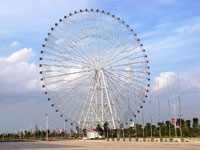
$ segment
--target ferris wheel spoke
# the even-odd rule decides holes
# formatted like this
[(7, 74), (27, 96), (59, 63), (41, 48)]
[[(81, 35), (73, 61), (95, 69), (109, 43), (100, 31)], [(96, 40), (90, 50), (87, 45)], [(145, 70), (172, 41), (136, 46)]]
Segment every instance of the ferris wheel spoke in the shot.
[(58, 101), (61, 97), (62, 101), (60, 101), (60, 105), (65, 106), (65, 105), (68, 101), (69, 100), (73, 98), (73, 97), (75, 93), (77, 97), (77, 93), (78, 94), (82, 93), (80, 91), (76, 91), (78, 87), (76, 87), (72, 89), (71, 88), (70, 93), (64, 92), (64, 93), (62, 96), (58, 91), (56, 96), (58, 96), (57, 101)]
[[(59, 94), (61, 93), (57, 91), (53, 96), (50, 97), (55, 98), (54, 101), (54, 103), (63, 103), (61, 104), (65, 103), (63, 98), (62, 100), (61, 97), (63, 97), (68, 96), (69, 93), (65, 93), (62, 95)], [(72, 94), (75, 90), (75, 88), (73, 88), (69, 91), (72, 92), (69, 94)], [(66, 87), (65, 90), (67, 89)], [(67, 98), (66, 100), (68, 100)], [(68, 98), (69, 98), (70, 97), (68, 97)]]
[[(113, 73), (120, 77), (124, 78), (125, 80), (129, 79), (128, 80), (132, 81), (136, 84), (139, 83), (137, 84), (141, 84), (146, 86), (149, 84), (141, 80), (137, 80), (135, 76), (128, 76), (118, 73), (115, 72)], [(112, 72), (111, 74), (113, 74)], [(135, 83), (136, 81), (137, 83)]]
[[(106, 69), (108, 69), (118, 67), (125, 66), (129, 66), (135, 64), (142, 64), (146, 62), (146, 61), (141, 60), (141, 61), (134, 62), (130, 63), (126, 63), (117, 65), (112, 65)], [(149, 72), (145, 72), (143, 73), (147, 73)]]
[[(117, 118), (118, 122), (120, 120), (119, 116), (119, 112), (117, 108), (115, 107), (115, 103), (113, 99), (113, 95), (114, 97), (112, 89), (110, 88), (108, 83), (106, 81), (108, 90), (112, 91), (111, 92), (110, 94), (110, 92), (108, 93), (111, 99), (111, 104), (112, 102), (113, 109), (118, 117)], [(106, 79), (103, 81), (107, 80), (108, 82), (106, 75), (104, 78)]]
[[(100, 33), (97, 33), (97, 31), (100, 31), (98, 30), (96, 30), (96, 36), (97, 35), (99, 35), (102, 40), (99, 41), (98, 42), (97, 47), (98, 45), (99, 52), (102, 47), (100, 47), (100, 42), (101, 44), (103, 39), (107, 39), (106, 40), (111, 42), (111, 40), (108, 40), (112, 38), (104, 38), (108, 36), (103, 35), (106, 33), (109, 35), (112, 35), (114, 33), (108, 29), (110, 28), (105, 28), (105, 26), (103, 26), (102, 31), (103, 29), (102, 33), (101, 30)], [(96, 24), (96, 28), (101, 29), (100, 24), (102, 22), (98, 22), (98, 24)], [(111, 23), (108, 24), (112, 26), (113, 25), (114, 25), (113, 21), (115, 20), (113, 19), (112, 19)], [(106, 45), (108, 47), (109, 47), (107, 43)], [(104, 45), (106, 44), (104, 43), (103, 43)], [(104, 15), (103, 18), (104, 20)], [(99, 16), (98, 19), (99, 21)]]
[(85, 68), (89, 68), (86, 66), (88, 65), (79, 61), (74, 60), (74, 59), (63, 57), (56, 57), (56, 59), (50, 58), (45, 58), (45, 57), (42, 59), (53, 62), (59, 62), (57, 63), (62, 62), (71, 62), (71, 63), (83, 66)]
[[(122, 49), (118, 51), (120, 52), (114, 51), (116, 52), (111, 52), (111, 56), (109, 57), (113, 58), (111, 59), (116, 58), (125, 53), (135, 52), (133, 51), (135, 50), (140, 47), (139, 46), (137, 43), (130, 43), (132, 42), (128, 43), (126, 46), (125, 44), (120, 46), (117, 46), (113, 49), (117, 49), (121, 48)], [(134, 45), (133, 46), (133, 47), (130, 46)]]
[(79, 120), (79, 124), (80, 124), (83, 117), (83, 115), (86, 110), (87, 104), (90, 94), (92, 91), (92, 83), (89, 89), (89, 91), (86, 97), (86, 99), (85, 97), (83, 101), (85, 101), (82, 112), (81, 113)]
[(126, 55), (125, 57), (118, 59), (120, 60), (115, 60), (115, 61), (110, 63), (109, 65), (108, 63), (108, 66), (111, 65), (118, 63), (124, 60), (127, 60), (125, 61), (130, 60), (134, 60), (142, 58), (145, 58), (145, 55), (135, 57), (131, 58), (129, 58), (137, 54), (138, 53), (143, 52), (141, 51), (142, 50), (138, 51), (132, 54), (127, 55), (129, 56)]
[(86, 75), (80, 77), (67, 81), (63, 82), (62, 84), (58, 85), (53, 88), (52, 89), (52, 90), (60, 88), (60, 87), (65, 85), (68, 84), (72, 83), (81, 79), (82, 78), (88, 76)]
[(46, 83), (46, 85), (50, 85), (53, 84), (64, 81), (62, 78), (61, 80), (57, 80), (52, 82)]
[(42, 72), (58, 72), (63, 74), (61, 74), (50, 76), (43, 77), (45, 78), (43, 79), (52, 78), (64, 76), (66, 77), (67, 76), (77, 74), (75, 75), (84, 73), (88, 72), (87, 73), (91, 71), (92, 70), (87, 70), (75, 72), (67, 73), (59, 72), (63, 70), (46, 70)]
[(145, 55), (138, 56), (134, 57), (133, 56), (143, 51), (141, 51), (140, 49), (140, 51), (136, 51), (135, 53), (124, 56), (126, 57), (120, 58), (120, 59), (115, 61), (110, 64), (108, 65), (110, 65), (121, 62), (121, 61), (126, 60), (134, 60), (142, 58), (145, 58)]
[[(116, 95), (116, 99), (120, 96), (122, 98), (123, 102), (125, 102), (128, 108), (129, 106), (130, 108), (129, 108), (131, 112), (130, 115), (130, 116), (135, 115), (135, 111), (136, 111), (138, 110), (134, 107), (135, 110), (131, 109), (131, 108), (130, 105), (125, 101), (124, 100), (123, 96), (120, 94), (119, 96), (114, 93), (113, 92), (113, 96), (115, 94)], [(111, 80), (110, 83), (115, 87), (113, 88), (118, 90), (119, 88), (122, 92), (123, 90), (120, 86), (116, 86)], [(117, 103), (119, 108), (121, 108), (121, 106), (124, 104), (118, 103)], [(142, 105), (136, 102), (138, 106), (140, 106)], [(121, 112), (123, 112), (122, 109), (121, 110)], [(120, 93), (119, 90), (118, 93)]]
[[(121, 40), (120, 36), (118, 39), (117, 37), (119, 36), (115, 36), (115, 37), (112, 42), (112, 43), (116, 43), (114, 42), (117, 41), (119, 42), (115, 45), (119, 46), (121, 44), (119, 43), (123, 43), (121, 42), (125, 40)], [(124, 32), (125, 31), (121, 31), (121, 27), (124, 25), (120, 23), (117, 27), (116, 31), (115, 29), (116, 32), (114, 33), (119, 33), (118, 34), (120, 33), (123, 34)], [(113, 26), (112, 22), (110, 25), (113, 27)], [(113, 45), (110, 47), (113, 48)], [(116, 23), (118, 23), (117, 21)], [(125, 39), (124, 37), (123, 39)], [(115, 35), (116, 35), (117, 34), (115, 34)], [(114, 50), (114, 52), (115, 52), (115, 51)]]
[[(126, 71), (128, 70), (118, 69), (110, 69), (111, 71), (115, 71), (129, 73), (129, 72), (134, 73), (134, 76), (132, 77), (139, 79), (140, 79), (144, 82), (144, 81), (148, 81), (149, 77), (148, 79), (148, 73), (146, 76), (142, 76), (135, 73), (141, 73), (141, 71), (132, 71), (130, 70)], [(149, 83), (147, 82), (145, 82), (145, 84), (149, 86)], [(143, 75), (143, 70), (142, 73)]]
[(133, 48), (129, 47), (128, 51), (127, 48), (123, 49), (118, 53), (116, 54), (111, 52), (110, 55), (111, 53), (110, 57), (112, 58), (116, 58), (115, 59), (111, 59), (111, 60), (115, 60), (117, 58), (121, 55), (123, 54), (127, 54), (128, 56), (129, 57), (130, 57), (137, 54), (137, 53), (141, 52), (141, 50), (139, 51), (134, 52), (136, 53), (130, 54), (133, 52), (136, 50), (138, 50), (136, 49), (140, 47), (137, 45), (133, 47), (131, 47)]
[[(147, 82), (149, 74), (149, 73), (146, 68), (147, 67), (141, 66), (134, 66), (134, 68), (146, 69), (146, 71), (142, 70), (130, 70), (118, 69), (114, 68), (116, 69), (110, 69), (108, 70), (121, 72), (128, 73), (133, 73), (134, 75), (134, 77), (146, 80)], [(143, 74), (146, 73), (146, 76), (137, 75), (139, 74)]]
[[(64, 59), (69, 59), (68, 57), (70, 56), (72, 56), (74, 59), (70, 59), (70, 60), (73, 60), (73, 63), (75, 61), (75, 62), (78, 62), (82, 64), (87, 64), (87, 60), (82, 58), (82, 59), (80, 59), (81, 56), (78, 55), (77, 54), (73, 54), (72, 51), (66, 51), (66, 48), (60, 48), (58, 47), (60, 49), (62, 49), (64, 52), (67, 52), (70, 55), (67, 57), (62, 56), (61, 55), (59, 56), (59, 55), (52, 54), (54, 56), (59, 58), (60, 57)], [(51, 49), (55, 49), (55, 47)], [(77, 60), (74, 60), (74, 59), (77, 59)]]
[[(64, 45), (60, 47), (62, 50), (66, 51), (66, 49), (65, 47), (68, 45), (68, 47), (73, 49), (75, 51), (67, 51), (67, 52), (71, 53), (69, 54), (75, 58), (79, 58), (78, 59), (84, 62), (88, 60), (85, 60), (81, 55), (84, 53), (81, 54), (79, 53), (81, 51), (82, 52), (79, 48), (79, 52), (77, 50), (77, 48), (73, 48), (77, 46), (75, 45), (70, 44), (70, 42), (65, 40), (64, 40), (65, 44)], [(86, 58), (91, 61), (91, 59), (87, 57)], [(67, 42), (69, 44), (66, 45)], [(90, 64), (92, 65), (91, 62)]]
[[(76, 106), (80, 104), (74, 101), (76, 100), (69, 100), (71, 101), (67, 104), (66, 105), (67, 101), (64, 103), (62, 104), (66, 106), (70, 105), (70, 103), (73, 104), (71, 103), (75, 104), (73, 103), (77, 104), (72, 106), (74, 107), (65, 107), (65, 109), (63, 111), (64, 114), (66, 111), (71, 112), (71, 115), (69, 112), (69, 116), (70, 116), (75, 113), (73, 112), (78, 109), (75, 109), (78, 107)], [(81, 93), (76, 93), (77, 95), (77, 97), (79, 97)], [(70, 99), (74, 99), (76, 98), (72, 98)]]
[[(146, 70), (140, 69), (142, 70), (131, 70), (127, 71), (122, 69), (118, 69), (114, 68), (115, 69), (108, 69), (112, 71), (117, 71), (130, 72), (134, 73), (134, 76), (138, 78), (140, 78), (147, 79), (147, 77), (149, 74), (150, 73)], [(139, 74), (146, 74), (146, 76), (142, 76), (138, 75)], [(143, 68), (145, 68), (144, 66)], [(137, 73), (137, 76), (136, 74)]]
[[(74, 91), (78, 89), (77, 88), (84, 84), (83, 82), (81, 83), (77, 83), (74, 85), (73, 85), (72, 89), (70, 85), (70, 88), (69, 87), (65, 87), (65, 88), (61, 90), (56, 92), (57, 93), (52, 96), (52, 97), (56, 97), (60, 94), (59, 93), (63, 91), (65, 93), (61, 96), (66, 97), (64, 96), (69, 96), (69, 94), (73, 94)], [(88, 78), (86, 79), (84, 80), (87, 81), (88, 81), (89, 78)], [(70, 91), (66, 91), (69, 89), (71, 90)], [(64, 99), (66, 99), (66, 100), (70, 97)]]
[[(129, 90), (124, 89), (124, 84), (121, 84), (120, 82), (115, 82), (116, 80), (110, 78), (108, 78), (109, 82), (112, 84), (109, 84), (113, 86), (113, 89), (115, 89), (117, 94), (118, 93), (118, 95), (116, 95), (117, 98), (119, 96), (122, 97), (122, 92), (121, 91), (129, 91)], [(108, 75), (107, 77), (109, 77)], [(120, 91), (119, 91), (120, 90)]]
[[(125, 91), (123, 90), (127, 91), (124, 89), (124, 84), (122, 83), (123, 84), (119, 84), (122, 82), (117, 81), (116, 83), (116, 80), (112, 78), (109, 78), (109, 75), (108, 78), (108, 79), (113, 86), (114, 90), (115, 88), (118, 94), (119, 92), (119, 96), (122, 97), (123, 97), (122, 94), (123, 93), (118, 90)], [(130, 90), (126, 90), (130, 93), (132, 92)], [(134, 90), (134, 95), (136, 93), (134, 88), (133, 92)], [(140, 98), (137, 94), (136, 96), (139, 98)], [(139, 106), (139, 103), (138, 104)]]
[[(111, 78), (116, 81), (115, 82), (118, 82), (125, 86), (135, 90), (135, 91), (138, 91), (138, 93), (140, 93), (142, 91), (140, 90), (140, 86), (139, 87), (136, 84), (130, 84), (130, 83), (126, 82), (126, 80), (123, 80), (116, 76), (113, 76), (114, 75), (109, 73), (107, 74), (108, 77)], [(142, 97), (139, 94), (137, 96), (140, 97), (142, 99)], [(109, 76), (108, 74), (110, 74)], [(110, 75), (112, 75), (111, 77)], [(137, 88), (134, 88), (137, 87)]]
[(74, 65), (73, 66), (71, 65), (56, 64), (41, 64), (42, 66), (51, 67), (64, 68), (69, 68), (82, 69), (87, 68), (89, 67), (85, 67)]
[(119, 40), (119, 42), (111, 48), (115, 49), (113, 51), (112, 53), (111, 51), (112, 56), (111, 57), (112, 59), (116, 57), (114, 56), (116, 56), (121, 52), (124, 50), (124, 49), (119, 52), (116, 51), (116, 49), (120, 49), (118, 48), (125, 46), (126, 43), (131, 41), (131, 39), (132, 41), (134, 37), (130, 36), (132, 37), (128, 37), (130, 38), (126, 41), (126, 38), (131, 35), (128, 34), (125, 36), (126, 37), (121, 40)]
[[(122, 112), (121, 104), (117, 102), (118, 96), (122, 96), (121, 95), (119, 91), (119, 95), (116, 95), (113, 91), (112, 89), (111, 91), (112, 95), (114, 95), (116, 103), (118, 106), (118, 107), (121, 111)], [(113, 82), (108, 79), (108, 82), (109, 80), (111, 84), (109, 84), (110, 87), (112, 83), (113, 86)], [(118, 91), (118, 89), (115, 85), (114, 87), (116, 88), (116, 91)]]
[[(132, 84), (131, 80), (128, 80), (127, 82), (127, 78), (123, 78), (125, 77), (118, 75), (120, 74), (115, 74), (108, 72), (106, 73), (108, 73), (114, 77), (116, 78), (114, 79), (117, 79), (121, 81), (122, 83), (123, 81), (125, 85), (128, 85), (137, 87), (137, 89), (143, 88), (142, 89), (146, 90), (146, 88), (141, 85), (137, 84), (134, 82)], [(129, 82), (128, 83), (128, 81), (129, 81)]]
[[(75, 53), (74, 53), (76, 50), (76, 48), (74, 52), (73, 46), (74, 48), (74, 46), (67, 44), (69, 42), (65, 40), (63, 40), (65, 43), (65, 45), (63, 45), (57, 44), (56, 49), (54, 45), (53, 46), (47, 45), (48, 48), (53, 49), (57, 52), (60, 53), (60, 50), (63, 54), (64, 53), (70, 54), (68, 55), (75, 57), (73, 58), (78, 58), (78, 60), (85, 62), (85, 59), (80, 56), (82, 55)], [(58, 38), (54, 37), (54, 38), (56, 41), (59, 40)], [(66, 46), (68, 46), (68, 49), (66, 49)], [(73, 50), (68, 50), (71, 49)]]
[[(77, 47), (77, 43), (78, 43), (84, 39), (85, 38), (78, 36), (80, 35), (77, 35), (78, 32), (82, 32), (81, 36), (82, 35), (86, 35), (82, 33), (84, 32), (82, 31), (86, 31), (82, 29), (77, 32), (73, 33), (74, 34), (67, 36), (71, 38), (70, 39), (69, 42), (71, 40), (76, 43), (74, 46)], [(85, 55), (86, 58), (92, 62), (94, 61), (89, 57), (87, 56), (85, 52), (84, 52), (82, 48), (79, 47), (79, 49), (81, 53), (81, 54)], [(86, 37), (88, 37), (87, 35)]]

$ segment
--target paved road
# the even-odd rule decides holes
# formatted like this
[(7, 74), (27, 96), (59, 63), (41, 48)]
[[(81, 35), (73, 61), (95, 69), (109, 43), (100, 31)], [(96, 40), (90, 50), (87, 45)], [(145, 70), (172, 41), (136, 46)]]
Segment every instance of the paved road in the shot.
[(117, 142), (97, 141), (89, 141), (83, 142), (85, 141), (77, 141), (73, 140), (75, 141), (61, 141), (41, 142), (0, 142), (0, 150), (11, 150), (15, 149), (16, 150), (37, 150), (35, 149), (44, 150), (93, 150), (147, 150), (145, 149), (152, 150), (200, 150), (200, 143), (163, 143), (137, 142)]

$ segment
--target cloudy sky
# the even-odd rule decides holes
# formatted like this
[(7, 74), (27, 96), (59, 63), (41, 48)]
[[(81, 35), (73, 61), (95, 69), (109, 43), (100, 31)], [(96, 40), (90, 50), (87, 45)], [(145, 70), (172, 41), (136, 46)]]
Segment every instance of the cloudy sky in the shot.
[[(137, 33), (147, 52), (150, 65), (153, 108), (154, 108), (153, 117), (155, 123), (157, 120), (157, 83), (160, 82), (161, 100), (161, 117), (164, 122), (167, 118), (167, 78), (169, 79), (170, 89), (170, 97), (171, 103), (177, 103), (177, 76), (179, 73), (180, 79), (182, 109), (184, 118), (189, 119), (196, 117), (200, 118), (200, 47), (200, 2), (197, 0), (151, 0), (147, 1), (127, 0), (75, 0), (44, 0), (0, 0), (0, 17), (1, 21), (0, 26), (0, 132), (12, 131), (28, 129), (37, 124), (40, 128), (44, 128), (45, 124), (45, 112), (49, 113), (50, 129), (62, 127), (64, 122), (50, 105), (46, 97), (41, 89), (39, 70), (38, 66), (41, 46), (47, 33), (54, 24), (56, 22), (65, 15), (76, 10), (91, 8), (108, 11), (124, 20)], [(145, 121), (149, 122), (149, 101), (145, 105)]]

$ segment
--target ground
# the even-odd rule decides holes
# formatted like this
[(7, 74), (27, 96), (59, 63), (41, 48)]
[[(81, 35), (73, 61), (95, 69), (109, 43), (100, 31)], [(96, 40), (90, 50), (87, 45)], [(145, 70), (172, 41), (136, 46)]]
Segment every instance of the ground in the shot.
[(22, 150), (32, 150), (36, 149), (43, 150), (90, 150), (147, 150), (145, 149), (152, 150), (200, 150), (200, 143), (191, 143), (193, 142), (185, 143), (173, 143), (165, 142), (161, 143), (155, 142), (154, 143), (148, 142), (127, 142), (129, 141), (123, 142), (124, 141), (117, 142), (109, 141), (111, 142), (103, 141), (84, 141), (72, 140), (69, 140), (65, 141), (53, 141), (47, 142), (43, 141), (33, 142), (0, 142), (0, 150), (11, 150), (15, 149)]

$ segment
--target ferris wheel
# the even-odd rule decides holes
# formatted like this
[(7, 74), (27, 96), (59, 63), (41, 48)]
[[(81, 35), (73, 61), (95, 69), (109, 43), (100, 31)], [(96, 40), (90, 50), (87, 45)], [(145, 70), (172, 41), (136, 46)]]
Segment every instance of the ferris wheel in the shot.
[(124, 21), (108, 12), (91, 9), (86, 9), (84, 10), (76, 11), (61, 19), (51, 28), (51, 32), (49, 32), (42, 49), (41, 54), (40, 74), (42, 74), (41, 82), (43, 82), (42, 86), (48, 96), (48, 100), (51, 101), (51, 106), (55, 107), (55, 111), (60, 113), (60, 116), (73, 125), (76, 125), (83, 129), (88, 129), (92, 127), (96, 127), (99, 123), (102, 127), (105, 122), (109, 123), (110, 128), (115, 129), (119, 127), (121, 123), (130, 124), (132, 120), (140, 110), (145, 102), (145, 98), (147, 95), (149, 84), (149, 68), (148, 63), (143, 45), (140, 40), (131, 28)]

